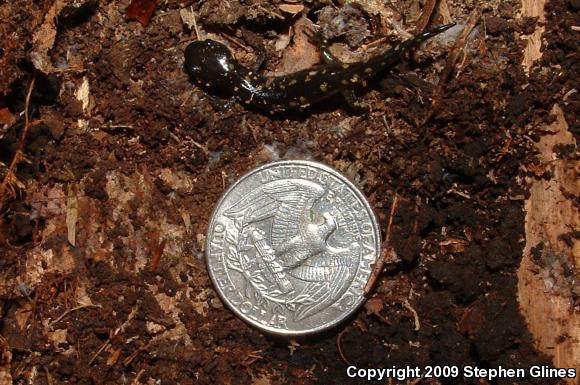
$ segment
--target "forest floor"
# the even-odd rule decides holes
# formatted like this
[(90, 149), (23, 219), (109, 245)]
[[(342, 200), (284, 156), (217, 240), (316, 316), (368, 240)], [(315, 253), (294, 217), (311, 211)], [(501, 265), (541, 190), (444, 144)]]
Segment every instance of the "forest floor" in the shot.
[[(315, 1), (226, 0), (138, 2), (141, 23), (127, 17), (129, 1), (64, 0), (14, 1), (0, 3), (0, 384), (360, 384), (362, 380), (347, 377), (345, 368), (442, 365), (524, 368), (534, 365), (553, 365), (550, 356), (537, 350), (518, 303), (518, 269), (524, 253), (526, 213), (524, 207), (533, 182), (552, 179), (551, 164), (538, 156), (538, 143), (557, 119), (565, 121), (573, 142), (579, 138), (578, 48), (579, 2), (556, 0), (546, 3), (545, 21), (522, 14), (520, 1), (395, 1), (349, 1), (336, 5)], [(248, 326), (225, 308), (211, 285), (204, 262), (205, 231), (214, 205), (227, 187), (253, 167), (275, 159), (312, 159), (336, 168), (353, 181), (368, 198), (397, 257), (389, 260), (369, 300), (353, 319), (324, 334), (296, 340), (275, 339)], [(304, 111), (273, 116), (236, 105), (225, 111), (215, 108), (203, 91), (195, 87), (183, 69), (183, 49), (200, 34), (226, 43), (241, 62), (249, 66), (264, 52), (266, 74), (286, 74), (319, 62), (318, 51), (303, 32), (314, 24), (336, 39), (336, 55), (349, 62), (374, 54), (424, 28), (456, 20), (458, 26), (409, 55), (402, 64), (357, 93), (370, 111), (356, 114), (338, 97)], [(563, 256), (558, 274), (544, 277), (552, 295), (566, 299), (570, 314), (579, 312), (578, 265)], [(545, 241), (530, 246), (533, 267), (538, 275), (554, 260)], [(545, 28), (540, 58), (526, 67), (526, 40), (540, 27)], [(512, 384), (512, 380), (486, 380), (461, 378), (422, 379), (420, 384)], [(574, 143), (554, 147), (552, 158), (577, 164), (579, 157)], [(569, 225), (556, 242), (577, 246), (580, 229)], [(578, 191), (562, 189), (562, 195), (578, 209)], [(546, 345), (555, 346), (577, 338), (563, 333)], [(517, 384), (549, 384), (557, 380), (523, 378)], [(148, 20), (147, 5), (154, 11)]]

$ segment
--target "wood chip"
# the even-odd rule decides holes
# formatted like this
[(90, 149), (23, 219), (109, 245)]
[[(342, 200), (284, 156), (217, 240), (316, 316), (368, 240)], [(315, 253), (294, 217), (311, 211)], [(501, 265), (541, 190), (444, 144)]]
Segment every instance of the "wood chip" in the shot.
[(293, 15), (297, 14), (303, 11), (305, 7), (301, 4), (281, 4), (280, 6), (279, 4), (279, 9), (284, 12), (289, 13)]
[(76, 246), (76, 225), (78, 218), (78, 199), (76, 193), (76, 188), (72, 185), (68, 186), (67, 198), (66, 221), (67, 229), (68, 241), (72, 246)]
[(157, 5), (157, 0), (133, 0), (126, 10), (126, 20), (137, 20), (144, 28), (148, 25)]
[(7, 107), (0, 109), (0, 124), (7, 125), (11, 125), (14, 121), (14, 116), (9, 110)]
[(448, 238), (438, 243), (442, 254), (451, 253), (458, 253), (463, 252), (469, 243), (467, 240), (459, 238)]
[(108, 366), (112, 366), (117, 362), (119, 358), (121, 353), (121, 349), (116, 349), (112, 351), (106, 362), (107, 367)]

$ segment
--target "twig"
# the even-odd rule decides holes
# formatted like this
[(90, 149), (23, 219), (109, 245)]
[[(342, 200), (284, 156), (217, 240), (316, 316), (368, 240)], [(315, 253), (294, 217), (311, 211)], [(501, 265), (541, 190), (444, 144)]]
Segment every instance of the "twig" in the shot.
[(92, 357), (88, 364), (88, 366), (90, 366), (102, 351), (110, 344), (111, 338), (109, 337), (105, 342), (97, 351)]
[(131, 384), (134, 385), (138, 384), (141, 376), (145, 371), (145, 369), (144, 369), (139, 370), (139, 371), (134, 379)]
[(392, 204), (388, 222), (386, 235), (384, 245), (381, 251), (381, 254), (375, 263), (369, 277), (367, 283), (364, 288), (364, 295), (368, 296), (372, 290), (377, 280), (379, 275), (382, 271), (385, 264), (387, 260), (396, 260), (397, 258), (396, 254), (394, 250), (390, 245), (390, 241), (392, 233), (392, 227), (393, 219), (397, 209), (398, 203), (398, 195), (399, 194), (395, 193)]
[(393, 263), (400, 262), (400, 260), (397, 255), (393, 248), (385, 245), (382, 249), (381, 254), (375, 263), (372, 270), (368, 281), (363, 290), (363, 294), (368, 298), (373, 289), (379, 276), (388, 260)]
[(257, 350), (251, 352), (247, 354), (246, 358), (242, 361), (242, 365), (246, 367), (250, 367), (252, 364), (261, 359), (263, 359), (262, 355), (259, 354), (263, 352), (263, 350)]
[(448, 56), (446, 64), (441, 74), (437, 85), (432, 95), (432, 105), (427, 115), (423, 121), (423, 125), (427, 123), (430, 119), (439, 105), (445, 84), (449, 81), (450, 77), (457, 65), (460, 55), (465, 48), (467, 42), (467, 38), (479, 21), (481, 15), (477, 9), (474, 9), (469, 16), (467, 21), (461, 33), (455, 43)]
[(53, 380), (51, 375), (48, 369), (45, 365), (42, 365), (43, 368), (46, 376), (47, 384), (49, 385), (53, 385)]
[(164, 238), (153, 251), (149, 267), (149, 271), (153, 273), (156, 271), (165, 248), (166, 242)]
[(31, 95), (34, 88), (36, 78), (34, 76), (30, 83), (27, 94), (25, 100), (25, 107), (24, 111), (25, 121), (21, 137), (14, 155), (7, 172), (0, 186), (0, 206), (3, 201), (4, 193), (8, 182), (11, 178), (18, 163), (22, 152), (24, 148), (25, 141), (29, 128), (38, 123), (36, 122), (31, 123), (30, 120), (29, 111)]
[(420, 33), (425, 31), (426, 30), (433, 15), (434, 11), (437, 6), (439, 2), (439, 0), (427, 0), (426, 4), (425, 4), (423, 12), (420, 19), (418, 23), (418, 32)]
[(197, 40), (204, 40), (206, 39), (202, 38), (202, 35), (198, 27), (196, 19), (196, 16), (192, 6), (190, 8), (193, 22), (194, 28), (196, 34)]
[(395, 193), (391, 207), (390, 216), (389, 214), (389, 219), (386, 232), (385, 243), (389, 244), (392, 233), (392, 227), (393, 219), (397, 209), (398, 204), (398, 200), (399, 198), (397, 193)]
[(209, 150), (208, 150), (207, 146), (205, 146), (199, 143), (192, 139), (190, 139), (191, 143), (195, 146), (199, 148), (207, 155), (209, 154)]
[(367, 44), (363, 44), (362, 49), (364, 50), (362, 51), (367, 51), (369, 49), (377, 47), (383, 45), (383, 43), (387, 40), (385, 37), (381, 37)]
[(68, 315), (73, 312), (84, 308), (92, 308), (96, 307), (101, 308), (101, 305), (98, 305), (89, 304), (85, 305), (81, 305), (70, 309), (66, 311), (60, 316), (56, 319), (51, 322), (50, 321), (49, 327), (52, 331), (52, 327)]
[(346, 358), (346, 357), (342, 349), (341, 344), (342, 339), (343, 335), (347, 332), (348, 328), (346, 328), (340, 332), (337, 337), (336, 342), (338, 352), (340, 357), (343, 361), (345, 363), (350, 366), (353, 364)]
[(117, 328), (114, 332), (97, 351), (88, 363), (89, 367), (94, 361), (106, 347), (110, 345), (110, 342), (113, 337), (123, 332), (135, 316), (140, 306), (139, 301), (133, 308), (127, 319), (121, 326)]
[(139, 347), (123, 360), (123, 366), (126, 367), (130, 365), (133, 360), (137, 357), (139, 353), (146, 350), (149, 345), (149, 343)]
[(238, 39), (230, 35), (223, 32), (221, 32), (220, 35), (224, 37), (227, 40), (238, 46), (248, 52), (253, 52), (251, 51), (253, 50), (243, 43)]
[(406, 300), (403, 302), (403, 306), (407, 309), (413, 314), (415, 326), (415, 331), (419, 331), (420, 329), (420, 322), (419, 317), (417, 312), (410, 304), (408, 300)]
[(272, 15), (277, 18), (282, 19), (280, 20), (285, 20), (285, 17), (282, 15), (273, 11), (269, 10), (264, 7), (260, 5), (257, 5), (256, 7), (263, 11)]

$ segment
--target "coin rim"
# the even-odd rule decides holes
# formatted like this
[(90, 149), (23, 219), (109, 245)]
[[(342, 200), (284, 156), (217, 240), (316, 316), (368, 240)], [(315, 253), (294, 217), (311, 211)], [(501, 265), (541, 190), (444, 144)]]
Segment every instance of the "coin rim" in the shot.
[(376, 216), (365, 195), (345, 176), (340, 172), (324, 164), (315, 161), (301, 160), (284, 160), (271, 162), (257, 167), (244, 174), (223, 193), (215, 206), (207, 229), (205, 257), (207, 270), (215, 290), (221, 299), (234, 314), (245, 322), (258, 329), (269, 334), (286, 337), (298, 337), (318, 333), (331, 328), (344, 321), (358, 310), (366, 299), (364, 292), (351, 309), (341, 316), (314, 328), (299, 331), (285, 330), (261, 324), (257, 321), (253, 320), (245, 315), (230, 302), (223, 292), (223, 290), (217, 283), (216, 278), (210, 266), (210, 246), (211, 242), (210, 231), (214, 226), (217, 214), (225, 200), (234, 189), (245, 180), (254, 174), (269, 168), (286, 165), (298, 165), (315, 167), (327, 172), (335, 176), (349, 187), (362, 202), (369, 215), (375, 234), (376, 242), (375, 263), (379, 256), (381, 248), (381, 241), (379, 225)]

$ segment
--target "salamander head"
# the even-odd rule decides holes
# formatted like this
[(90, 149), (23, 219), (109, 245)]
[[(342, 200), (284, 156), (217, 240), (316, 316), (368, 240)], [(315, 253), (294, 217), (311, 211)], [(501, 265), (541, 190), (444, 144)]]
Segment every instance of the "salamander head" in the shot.
[(204, 40), (202, 41), (195, 41), (188, 45), (185, 51), (185, 69), (196, 84), (201, 87), (206, 88), (210, 88), (223, 93), (228, 93), (233, 87), (235, 81), (238, 64), (227, 47), (220, 43), (212, 40)]

